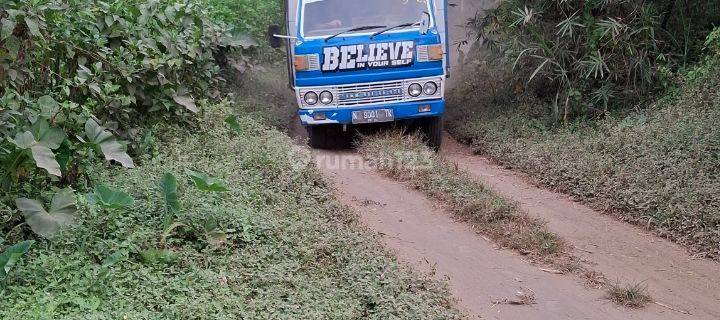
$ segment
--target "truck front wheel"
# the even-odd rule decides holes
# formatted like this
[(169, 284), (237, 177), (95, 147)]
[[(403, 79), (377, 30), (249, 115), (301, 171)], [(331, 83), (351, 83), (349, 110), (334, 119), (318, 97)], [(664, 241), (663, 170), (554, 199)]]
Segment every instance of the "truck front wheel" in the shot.
[(428, 146), (433, 150), (437, 152), (440, 150), (442, 144), (443, 130), (443, 117), (433, 117), (431, 118), (427, 118), (422, 120), (421, 129), (426, 142)]
[(346, 148), (349, 146), (350, 136), (348, 132), (344, 132), (341, 125), (317, 125), (313, 126), (308, 126), (307, 129), (310, 147), (317, 149), (337, 149)]

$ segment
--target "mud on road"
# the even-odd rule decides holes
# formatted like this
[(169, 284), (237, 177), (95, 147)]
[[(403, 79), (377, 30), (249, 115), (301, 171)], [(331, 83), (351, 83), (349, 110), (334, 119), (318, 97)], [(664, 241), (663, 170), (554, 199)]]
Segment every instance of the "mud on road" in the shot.
[[(442, 157), (504, 197), (517, 202), (522, 210), (533, 216), (547, 221), (549, 229), (571, 244), (575, 255), (609, 279), (629, 283), (641, 282), (647, 285), (655, 301), (640, 311), (618, 307), (607, 299), (605, 291), (586, 287), (581, 280), (574, 276), (549, 273), (514, 252), (503, 250), (464, 223), (453, 220), (450, 213), (418, 191), (412, 190), (380, 174), (352, 150), (314, 150), (316, 165), (334, 185), (339, 199), (355, 210), (361, 219), (371, 230), (380, 234), (388, 248), (419, 271), (434, 273), (439, 280), (446, 280), (460, 307), (472, 318), (495, 319), (720, 319), (720, 264), (712, 261), (695, 259), (679, 246), (571, 201), (568, 197), (536, 187), (520, 174), (492, 165), (489, 160), (474, 155), (465, 147), (446, 137)], [(450, 8), (451, 42), (458, 51), (452, 55), (456, 82), (463, 58), (474, 43), (459, 45), (466, 37), (465, 23), (478, 9), (492, 7), (496, 1), (458, 1)], [(302, 146), (307, 137), (298, 120), (294, 121), (290, 132)], [(522, 305), (507, 303), (518, 300), (518, 296), (531, 297), (531, 303)]]

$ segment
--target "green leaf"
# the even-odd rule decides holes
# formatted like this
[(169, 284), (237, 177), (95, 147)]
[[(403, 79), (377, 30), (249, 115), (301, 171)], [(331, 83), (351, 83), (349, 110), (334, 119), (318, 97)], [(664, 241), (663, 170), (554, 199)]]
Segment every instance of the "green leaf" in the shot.
[(21, 41), (16, 37), (12, 35), (11, 35), (6, 39), (5, 40), (4, 39), (5, 43), (4, 45), (13, 60), (17, 59), (18, 57), (21, 45)]
[(118, 190), (114, 190), (107, 187), (103, 185), (97, 185), (94, 189), (93, 193), (88, 195), (88, 199), (92, 204), (96, 204), (102, 207), (107, 208), (119, 209), (124, 208), (131, 207), (134, 203), (134, 199), (128, 194), (124, 192)]
[(236, 133), (241, 134), (245, 131), (244, 130), (239, 123), (236, 116), (235, 115), (231, 115), (226, 118), (225, 121), (229, 128), (236, 132)]
[(34, 138), (33, 134), (31, 132), (27, 131), (22, 133), (18, 133), (14, 139), (12, 141), (19, 149), (23, 150), (31, 148), (31, 147), (37, 143)]
[(124, 251), (120, 250), (115, 252), (106, 258), (101, 266), (101, 268), (106, 269), (111, 267), (119, 262), (123, 261), (125, 258), (126, 254)]
[(31, 152), (34, 159), (37, 167), (44, 169), (50, 174), (59, 177), (63, 176), (59, 164), (57, 161), (55, 155), (51, 149), (44, 145), (38, 143), (31, 147)]
[[(30, 149), (33, 159), (35, 162), (37, 167), (47, 170), (48, 173), (59, 177), (62, 176), (59, 163), (58, 163), (52, 150), (47, 146), (41, 143), (37, 142), (35, 138), (31, 132), (27, 131), (22, 133), (18, 133), (12, 141), (19, 149), (24, 150)], [(49, 139), (48, 143), (52, 144), (54, 138), (47, 138)], [(64, 133), (63, 138), (64, 140)]]
[(165, 199), (165, 205), (168, 213), (173, 214), (179, 213), (182, 208), (178, 199), (177, 186), (177, 180), (173, 174), (167, 171), (160, 181), (160, 189), (162, 192)]
[(26, 25), (27, 25), (28, 29), (33, 36), (38, 37), (42, 37), (42, 35), (40, 31), (39, 22), (37, 18), (33, 17), (29, 17), (25, 16), (24, 19)]
[(30, 248), (34, 243), (34, 241), (28, 240), (14, 245), (6, 249), (0, 256), (0, 280), (5, 279), (15, 264), (19, 261), (22, 256), (28, 252)]
[(0, 25), (1, 23), (2, 27), (0, 30), (0, 40), (4, 41), (6, 39), (12, 35), (16, 26), (16, 21), (13, 19), (7, 19), (3, 18), (5, 19), (0, 20)]
[(150, 265), (167, 264), (165, 265), (174, 264), (178, 259), (178, 255), (172, 251), (159, 249), (150, 249), (141, 252), (140, 255), (144, 264)]
[(43, 118), (39, 118), (35, 123), (31, 129), (32, 134), (37, 142), (53, 150), (58, 149), (66, 137), (65, 133), (62, 129), (58, 128), (54, 128), (50, 127), (48, 121)]
[(233, 34), (233, 38), (230, 44), (233, 46), (238, 47), (238, 46), (243, 48), (244, 49), (249, 49), (258, 46), (258, 42), (246, 33), (238, 33), (234, 35)]
[(124, 146), (119, 143), (111, 133), (107, 131), (92, 119), (88, 119), (85, 125), (85, 133), (90, 142), (101, 150), (105, 157), (105, 159), (109, 161), (114, 160), (121, 164), (123, 167), (130, 168), (134, 168), (134, 164), (133, 161), (127, 153)]
[(55, 115), (60, 109), (59, 103), (50, 96), (46, 95), (39, 98), (37, 102), (43, 115), (47, 117), (51, 117)]
[(185, 171), (187, 176), (189, 176), (197, 188), (202, 191), (211, 192), (226, 192), (230, 189), (221, 181), (217, 179), (208, 176), (207, 174), (201, 173), (186, 169)]
[(193, 112), (198, 114), (199, 110), (196, 105), (194, 99), (188, 96), (174, 95), (173, 100), (178, 104), (184, 107), (189, 111)]
[(26, 222), (35, 233), (46, 238), (52, 237), (56, 233), (62, 228), (76, 223), (73, 215), (77, 211), (74, 193), (69, 189), (64, 189), (55, 194), (51, 203), (50, 212), (46, 211), (42, 204), (35, 200), (23, 198), (16, 199), (16, 206), (23, 212)]

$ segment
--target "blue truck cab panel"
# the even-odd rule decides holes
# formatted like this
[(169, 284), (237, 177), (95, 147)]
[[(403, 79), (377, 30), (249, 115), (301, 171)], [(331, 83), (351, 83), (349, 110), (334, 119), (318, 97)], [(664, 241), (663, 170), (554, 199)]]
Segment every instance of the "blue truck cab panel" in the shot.
[(303, 125), (310, 127), (329, 125), (359, 125), (369, 123), (399, 121), (410, 119), (429, 118), (440, 119), (444, 112), (445, 81), (449, 73), (447, 33), (447, 1), (442, 0), (286, 0), (288, 68), (290, 75), (290, 84), (297, 98), (299, 118)]

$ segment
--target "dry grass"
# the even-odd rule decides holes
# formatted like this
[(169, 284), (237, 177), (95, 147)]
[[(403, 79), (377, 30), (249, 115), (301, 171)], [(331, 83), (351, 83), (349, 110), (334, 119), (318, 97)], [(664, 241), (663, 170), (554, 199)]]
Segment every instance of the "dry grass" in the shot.
[(631, 308), (641, 308), (652, 301), (648, 293), (647, 285), (640, 283), (629, 284), (623, 285), (618, 281), (607, 286), (607, 297), (616, 304)]

